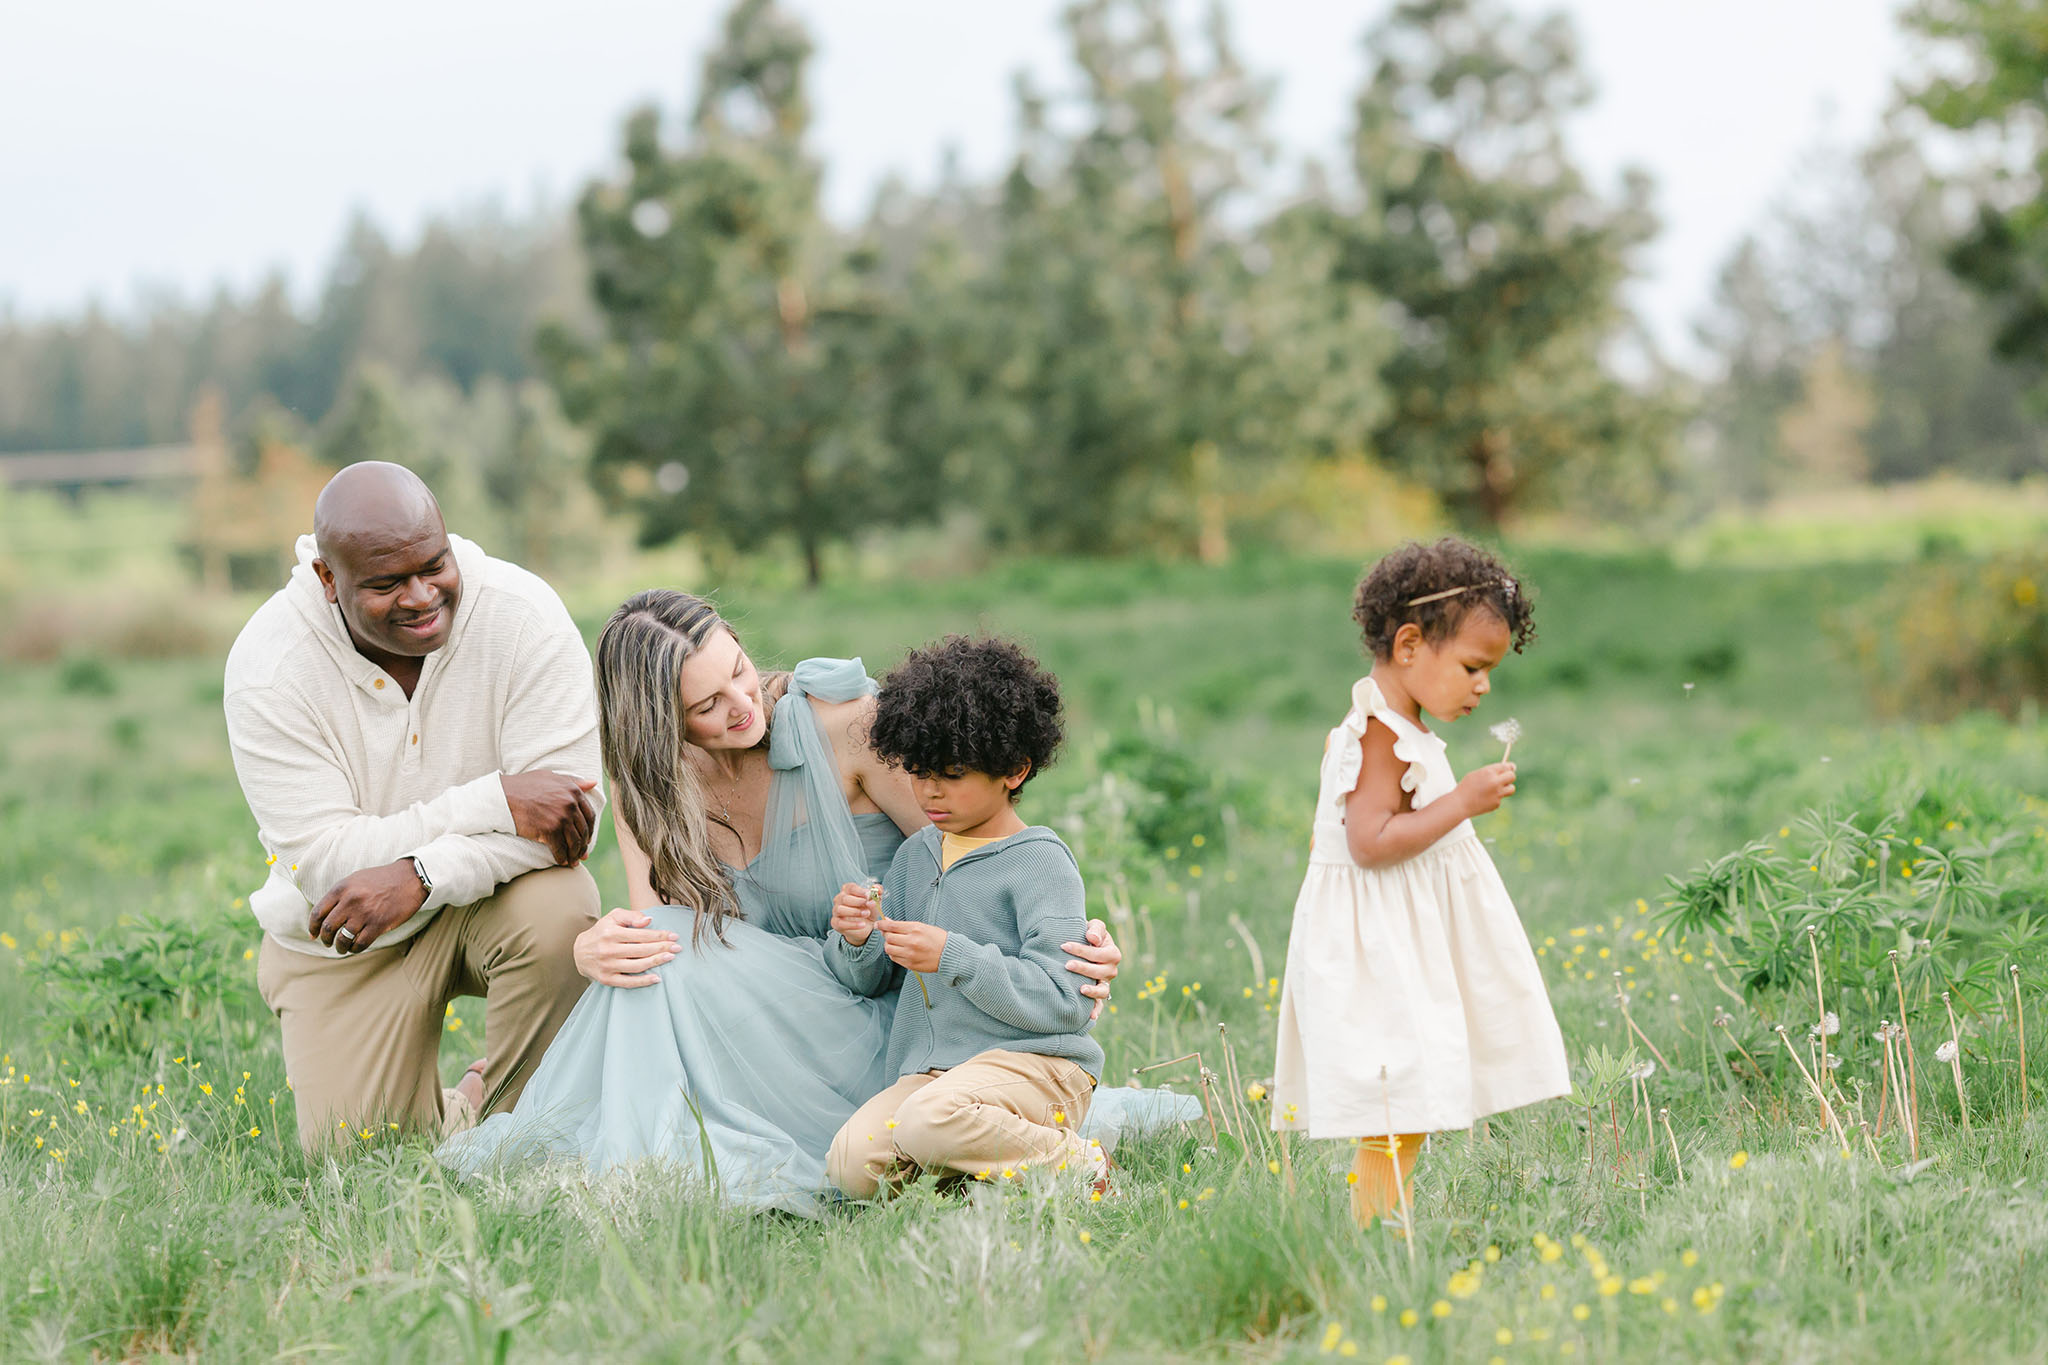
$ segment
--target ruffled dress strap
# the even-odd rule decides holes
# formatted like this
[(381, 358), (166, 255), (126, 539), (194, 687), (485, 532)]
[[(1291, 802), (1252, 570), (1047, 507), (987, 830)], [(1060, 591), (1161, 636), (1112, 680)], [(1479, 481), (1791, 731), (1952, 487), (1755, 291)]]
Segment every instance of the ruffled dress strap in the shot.
[(862, 658), (838, 659), (819, 657), (801, 661), (792, 672), (790, 690), (827, 702), (841, 702), (876, 693), (879, 685), (866, 673)]
[(859, 659), (818, 659), (799, 663), (773, 713), (768, 744), (772, 776), (760, 852), (735, 883), (751, 917), (774, 932), (820, 936), (828, 925), (831, 899), (842, 883), (864, 881), (871, 875), (869, 848), (845, 798), (836, 757), (811, 702), (843, 702), (877, 691)]
[(1431, 743), (1435, 738), (1390, 707), (1377, 683), (1369, 675), (1360, 679), (1352, 686), (1352, 706), (1331, 738), (1332, 756), (1335, 767), (1335, 803), (1341, 807), (1346, 796), (1356, 788), (1361, 774), (1363, 757), (1361, 744), (1369, 719), (1379, 719), (1395, 736), (1394, 755), (1406, 764), (1401, 777), (1401, 788), (1412, 795), (1420, 789), (1428, 774), (1428, 761), (1432, 753)]

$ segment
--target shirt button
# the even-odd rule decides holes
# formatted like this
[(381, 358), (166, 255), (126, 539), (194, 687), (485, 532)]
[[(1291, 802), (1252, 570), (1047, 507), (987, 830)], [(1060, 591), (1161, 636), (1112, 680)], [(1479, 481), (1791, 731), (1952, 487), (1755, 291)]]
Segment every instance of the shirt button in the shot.
[(374, 679), (373, 687), (378, 690), (382, 690), (386, 684), (386, 680), (381, 677)]

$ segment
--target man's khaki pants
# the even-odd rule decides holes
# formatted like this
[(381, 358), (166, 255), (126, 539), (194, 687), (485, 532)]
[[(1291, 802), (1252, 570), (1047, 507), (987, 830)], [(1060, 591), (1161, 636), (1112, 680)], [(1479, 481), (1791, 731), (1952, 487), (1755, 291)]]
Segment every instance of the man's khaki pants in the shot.
[(395, 945), (336, 959), (299, 953), (266, 938), (259, 957), (258, 984), (264, 1000), (281, 1021), (287, 1077), (295, 1094), (300, 1142), (309, 1150), (397, 1123), (403, 1130), (440, 1134), (449, 1122), (437, 1064), (447, 1004), (460, 995), (486, 997), (484, 1114), (510, 1109), (586, 984), (573, 967), (573, 941), (597, 917), (600, 895), (588, 871), (580, 867), (539, 869), (503, 885), (492, 896), (465, 906), (442, 908), (424, 930)]
[(1076, 1134), (1092, 1100), (1094, 1081), (1079, 1065), (1066, 1059), (993, 1049), (952, 1068), (904, 1076), (858, 1109), (837, 1135), (828, 1156), (827, 1171), (832, 1184), (854, 1198), (873, 1199), (885, 1180), (908, 1174), (905, 1165), (931, 1171), (997, 1176), (1024, 1166), (1057, 1167), (1063, 1160), (1079, 1167), (1086, 1161), (1087, 1145)]

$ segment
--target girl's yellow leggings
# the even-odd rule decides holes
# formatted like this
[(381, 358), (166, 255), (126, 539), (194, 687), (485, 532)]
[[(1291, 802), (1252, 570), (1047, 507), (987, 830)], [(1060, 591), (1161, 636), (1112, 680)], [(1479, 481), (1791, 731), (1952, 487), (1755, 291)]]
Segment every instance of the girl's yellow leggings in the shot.
[[(1375, 1219), (1399, 1212), (1401, 1208), (1401, 1189), (1407, 1188), (1426, 1134), (1416, 1133), (1387, 1138), (1370, 1137), (1359, 1140), (1353, 1168), (1356, 1178), (1351, 1187), (1350, 1197), (1353, 1216), (1361, 1227), (1369, 1227)], [(1395, 1177), (1396, 1162), (1399, 1169), (1399, 1186)], [(1412, 1189), (1408, 1200), (1413, 1207)]]

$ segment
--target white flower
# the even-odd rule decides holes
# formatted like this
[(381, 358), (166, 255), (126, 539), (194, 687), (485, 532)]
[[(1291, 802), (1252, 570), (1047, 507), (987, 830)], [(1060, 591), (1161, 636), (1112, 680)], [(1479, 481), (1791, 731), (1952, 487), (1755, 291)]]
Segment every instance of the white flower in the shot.
[(1935, 1054), (1938, 1061), (1949, 1063), (1955, 1062), (1959, 1054), (1958, 1044), (1954, 1040), (1950, 1040), (1939, 1045)]
[(1630, 1079), (1637, 1081), (1646, 1081), (1652, 1077), (1656, 1070), (1656, 1063), (1652, 1060), (1646, 1060), (1630, 1072)]
[(1732, 1021), (1732, 1016), (1722, 1008), (1717, 1007), (1712, 1022), (1715, 1027), (1727, 1028)]
[(1827, 1068), (1831, 1070), (1839, 1068), (1842, 1063), (1842, 1059), (1836, 1054), (1828, 1053), (1825, 1058), (1825, 1064)]
[(1809, 1029), (1810, 1038), (1817, 1040), (1825, 1036), (1831, 1036), (1840, 1032), (1840, 1022), (1835, 1012), (1825, 1012), (1822, 1021)]
[(1506, 746), (1511, 746), (1522, 737), (1522, 729), (1518, 720), (1511, 717), (1491, 727), (1489, 732), (1494, 739)]

